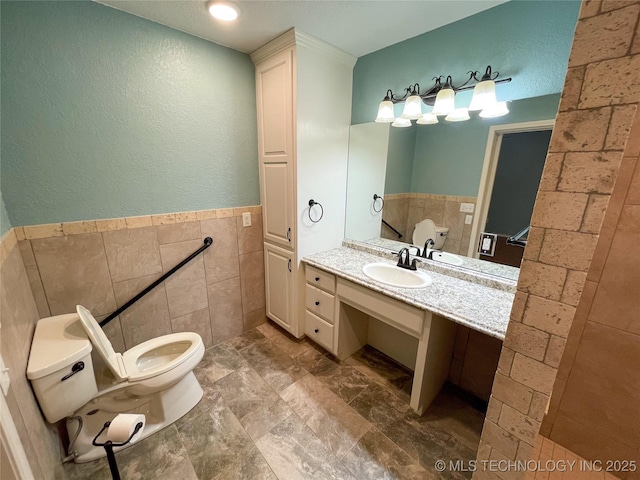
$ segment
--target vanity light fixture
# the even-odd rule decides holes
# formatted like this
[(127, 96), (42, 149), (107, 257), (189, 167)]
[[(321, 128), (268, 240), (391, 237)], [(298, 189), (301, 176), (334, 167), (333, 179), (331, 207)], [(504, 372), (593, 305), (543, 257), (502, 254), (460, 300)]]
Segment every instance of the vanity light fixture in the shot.
[(210, 14), (215, 18), (219, 20), (227, 22), (232, 21), (237, 19), (240, 14), (240, 10), (238, 6), (231, 2), (223, 0), (212, 0), (207, 3), (207, 8)]
[[(378, 114), (375, 121), (379, 123), (392, 123), (392, 126), (408, 126), (406, 120), (417, 120), (416, 124), (434, 124), (439, 122), (437, 116), (445, 116), (445, 121), (464, 121), (469, 119), (469, 111), (480, 111), (480, 118), (493, 118), (510, 113), (505, 102), (497, 102), (495, 92), (496, 84), (511, 82), (511, 78), (498, 79), (499, 72), (493, 72), (491, 66), (487, 66), (484, 73), (479, 79), (479, 71), (470, 71), (468, 80), (456, 87), (451, 76), (442, 76), (434, 77), (434, 85), (425, 92), (421, 94), (419, 84), (414, 84), (405, 89), (402, 96), (396, 95), (389, 89), (379, 107)], [(455, 92), (474, 89), (471, 103), (468, 108), (455, 109)], [(395, 118), (393, 104), (405, 102), (404, 110), (400, 118)], [(423, 114), (422, 109), (422, 103), (434, 106), (431, 113)]]

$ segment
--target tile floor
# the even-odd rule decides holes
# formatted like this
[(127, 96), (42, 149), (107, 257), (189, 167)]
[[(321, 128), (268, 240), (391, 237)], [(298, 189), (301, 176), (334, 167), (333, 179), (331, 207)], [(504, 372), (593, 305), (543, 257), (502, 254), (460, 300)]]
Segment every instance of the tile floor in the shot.
[[(174, 424), (116, 455), (123, 480), (191, 480), (236, 479), (267, 480), (320, 479), (408, 479), (465, 478), (461, 472), (435, 473), (434, 463), (438, 459), (467, 461), (475, 458), (484, 415), (473, 408), (462, 394), (446, 386), (425, 414), (419, 418), (408, 406), (412, 373), (368, 346), (343, 362), (339, 362), (306, 339), (296, 340), (269, 322), (246, 333), (209, 349), (195, 372), (205, 392), (204, 398), (193, 410)], [(107, 480), (111, 478), (105, 458), (86, 464), (67, 464), (64, 468), (71, 479)]]

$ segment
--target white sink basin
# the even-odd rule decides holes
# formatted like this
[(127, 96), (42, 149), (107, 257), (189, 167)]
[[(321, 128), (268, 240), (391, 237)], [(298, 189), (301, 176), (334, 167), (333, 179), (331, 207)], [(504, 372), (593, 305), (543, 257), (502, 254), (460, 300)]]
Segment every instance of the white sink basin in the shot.
[(463, 259), (456, 255), (447, 252), (443, 252), (433, 251), (432, 258), (433, 260), (455, 266), (459, 266), (463, 264)]
[(431, 276), (419, 270), (415, 271), (404, 269), (394, 265), (385, 263), (372, 263), (363, 266), (363, 273), (371, 279), (380, 283), (394, 287), (418, 289), (428, 287), (432, 282)]

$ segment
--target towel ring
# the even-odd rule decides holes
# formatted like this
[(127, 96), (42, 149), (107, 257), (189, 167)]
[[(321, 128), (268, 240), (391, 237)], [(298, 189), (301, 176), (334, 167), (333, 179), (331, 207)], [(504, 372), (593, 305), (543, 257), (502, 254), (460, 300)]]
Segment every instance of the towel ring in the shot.
[[(312, 199), (310, 199), (308, 203), (309, 207), (308, 214), (309, 218), (312, 223), (318, 223), (323, 217), (324, 212), (321, 204)], [(321, 214), (317, 220), (314, 220), (311, 216), (311, 210), (315, 205), (319, 206), (321, 210)]]
[[(384, 199), (383, 197), (376, 194), (374, 194), (373, 197), (373, 210), (377, 213), (381, 212), (383, 210), (384, 206)], [(377, 200), (381, 200), (381, 205), (380, 209), (376, 209), (376, 202)]]

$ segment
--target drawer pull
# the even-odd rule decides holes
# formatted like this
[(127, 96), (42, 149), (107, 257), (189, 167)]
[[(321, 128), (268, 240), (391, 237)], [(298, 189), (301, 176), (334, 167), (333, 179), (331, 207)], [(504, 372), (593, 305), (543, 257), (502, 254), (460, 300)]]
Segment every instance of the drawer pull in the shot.
[(318, 306), (319, 306), (320, 302), (319, 301), (315, 301), (315, 305)]
[(315, 333), (319, 333), (319, 329), (316, 328), (314, 331)]

